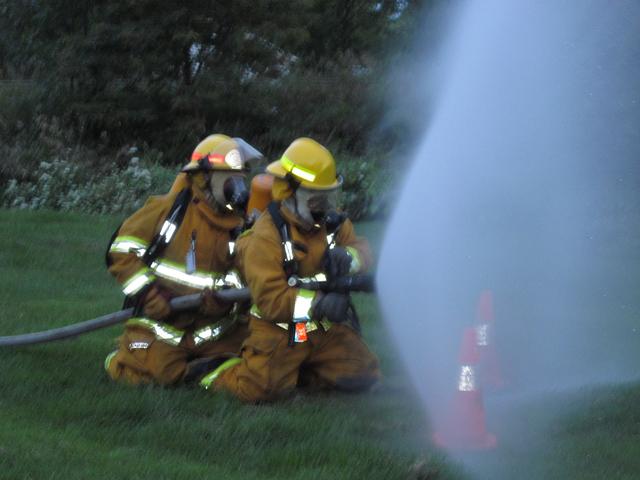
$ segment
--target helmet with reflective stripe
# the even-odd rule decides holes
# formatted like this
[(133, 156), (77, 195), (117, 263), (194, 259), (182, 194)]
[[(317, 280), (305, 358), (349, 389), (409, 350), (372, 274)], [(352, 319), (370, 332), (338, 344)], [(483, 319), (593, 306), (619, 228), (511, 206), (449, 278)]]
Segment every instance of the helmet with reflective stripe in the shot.
[(206, 155), (218, 145), (223, 142), (232, 139), (225, 134), (212, 134), (207, 137), (197, 145), (192, 154), (190, 163), (186, 165), (182, 171), (178, 174), (171, 187), (169, 193), (176, 193), (188, 186), (187, 173), (182, 173), (186, 171), (191, 172), (196, 171), (198, 166), (197, 161), (201, 158)]
[(242, 171), (248, 168), (247, 162), (262, 157), (261, 153), (241, 138), (231, 138), (225, 135), (219, 134), (213, 134), (201, 141), (192, 154), (191, 160), (182, 170), (182, 172), (208, 171), (215, 170), (223, 170)]
[(266, 171), (278, 178), (293, 180), (302, 187), (314, 190), (328, 190), (337, 188), (342, 184), (341, 179), (337, 177), (335, 161), (331, 153), (322, 145), (310, 138), (302, 138), (295, 139), (284, 153), (280, 159), (268, 165)]

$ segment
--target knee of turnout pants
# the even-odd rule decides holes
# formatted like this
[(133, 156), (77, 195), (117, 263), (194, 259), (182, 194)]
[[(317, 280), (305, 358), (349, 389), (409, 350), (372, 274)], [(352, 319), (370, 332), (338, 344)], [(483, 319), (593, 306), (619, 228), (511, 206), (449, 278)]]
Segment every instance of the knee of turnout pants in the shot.
[(110, 377), (115, 380), (134, 385), (144, 383), (157, 383), (163, 385), (171, 385), (180, 381), (186, 369), (188, 353), (185, 349), (179, 346), (174, 346), (156, 339), (155, 335), (147, 330), (135, 327), (127, 327), (119, 340), (119, 348), (105, 360), (105, 367)]
[(379, 380), (381, 376), (377, 357), (369, 349), (361, 337), (354, 330), (347, 326), (338, 324), (334, 324), (321, 338), (318, 343), (313, 349), (307, 361), (309, 370), (313, 372), (312, 378), (317, 377), (316, 382), (323, 386), (330, 386), (347, 391), (359, 391), (366, 390)]
[(309, 354), (310, 348), (308, 343), (300, 343), (292, 347), (288, 347), (288, 332), (269, 322), (253, 318), (250, 322), (250, 333), (244, 342), (241, 351), (241, 363), (223, 371), (214, 383), (214, 388), (228, 391), (244, 402), (253, 402), (268, 401), (284, 395), (292, 391), (297, 384), (300, 366)]

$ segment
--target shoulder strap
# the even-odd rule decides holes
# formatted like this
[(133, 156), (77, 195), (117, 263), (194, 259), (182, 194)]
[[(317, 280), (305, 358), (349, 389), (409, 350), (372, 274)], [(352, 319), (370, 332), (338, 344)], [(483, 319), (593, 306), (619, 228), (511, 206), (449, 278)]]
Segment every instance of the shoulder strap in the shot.
[(105, 263), (107, 269), (110, 268), (113, 263), (113, 260), (111, 259), (110, 252), (111, 247), (117, 236), (122, 225), (122, 223), (120, 223), (120, 225), (116, 228), (111, 236), (106, 248), (105, 255), (104, 253)]
[(283, 267), (287, 278), (298, 273), (298, 265), (293, 252), (293, 245), (290, 238), (289, 227), (280, 212), (280, 202), (270, 202), (267, 208), (281, 237), (281, 242), (283, 250)]
[(331, 210), (331, 211), (327, 213), (325, 222), (326, 228), (328, 249), (333, 249), (335, 246), (335, 242), (341, 226), (347, 218), (347, 215), (341, 212), (335, 210)]
[(150, 265), (159, 257), (170, 243), (181, 224), (192, 196), (191, 188), (187, 187), (178, 194), (172, 206), (167, 215), (159, 233), (155, 235), (141, 260), (146, 264)]

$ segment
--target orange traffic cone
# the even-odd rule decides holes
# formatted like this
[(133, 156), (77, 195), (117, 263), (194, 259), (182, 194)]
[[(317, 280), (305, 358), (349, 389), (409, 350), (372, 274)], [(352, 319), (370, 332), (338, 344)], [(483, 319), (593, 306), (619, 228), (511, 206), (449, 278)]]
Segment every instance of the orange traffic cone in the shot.
[(472, 328), (465, 328), (460, 357), (460, 374), (457, 391), (446, 423), (442, 431), (434, 434), (433, 438), (435, 443), (441, 447), (459, 450), (482, 450), (494, 448), (497, 444), (496, 437), (486, 431), (485, 416), (482, 392), (476, 374), (476, 370), (479, 357), (476, 334), (476, 330)]
[(495, 317), (493, 306), (493, 294), (489, 289), (482, 292), (478, 301), (476, 312), (476, 334), (479, 353), (480, 374), (482, 386), (496, 390), (504, 387), (504, 381), (498, 356), (495, 347), (494, 324)]

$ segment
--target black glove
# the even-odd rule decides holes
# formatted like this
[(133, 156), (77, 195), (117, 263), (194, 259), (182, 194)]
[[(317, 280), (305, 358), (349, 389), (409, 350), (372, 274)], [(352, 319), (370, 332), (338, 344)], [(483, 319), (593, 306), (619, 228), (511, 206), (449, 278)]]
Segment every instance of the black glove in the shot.
[(313, 309), (313, 318), (319, 320), (326, 318), (333, 323), (340, 323), (347, 320), (347, 314), (350, 303), (350, 298), (348, 294), (344, 294), (331, 292), (323, 295), (320, 298)]
[(334, 248), (327, 250), (325, 258), (325, 271), (329, 279), (331, 279), (347, 275), (349, 273), (351, 266), (352, 258), (345, 248), (336, 246)]

